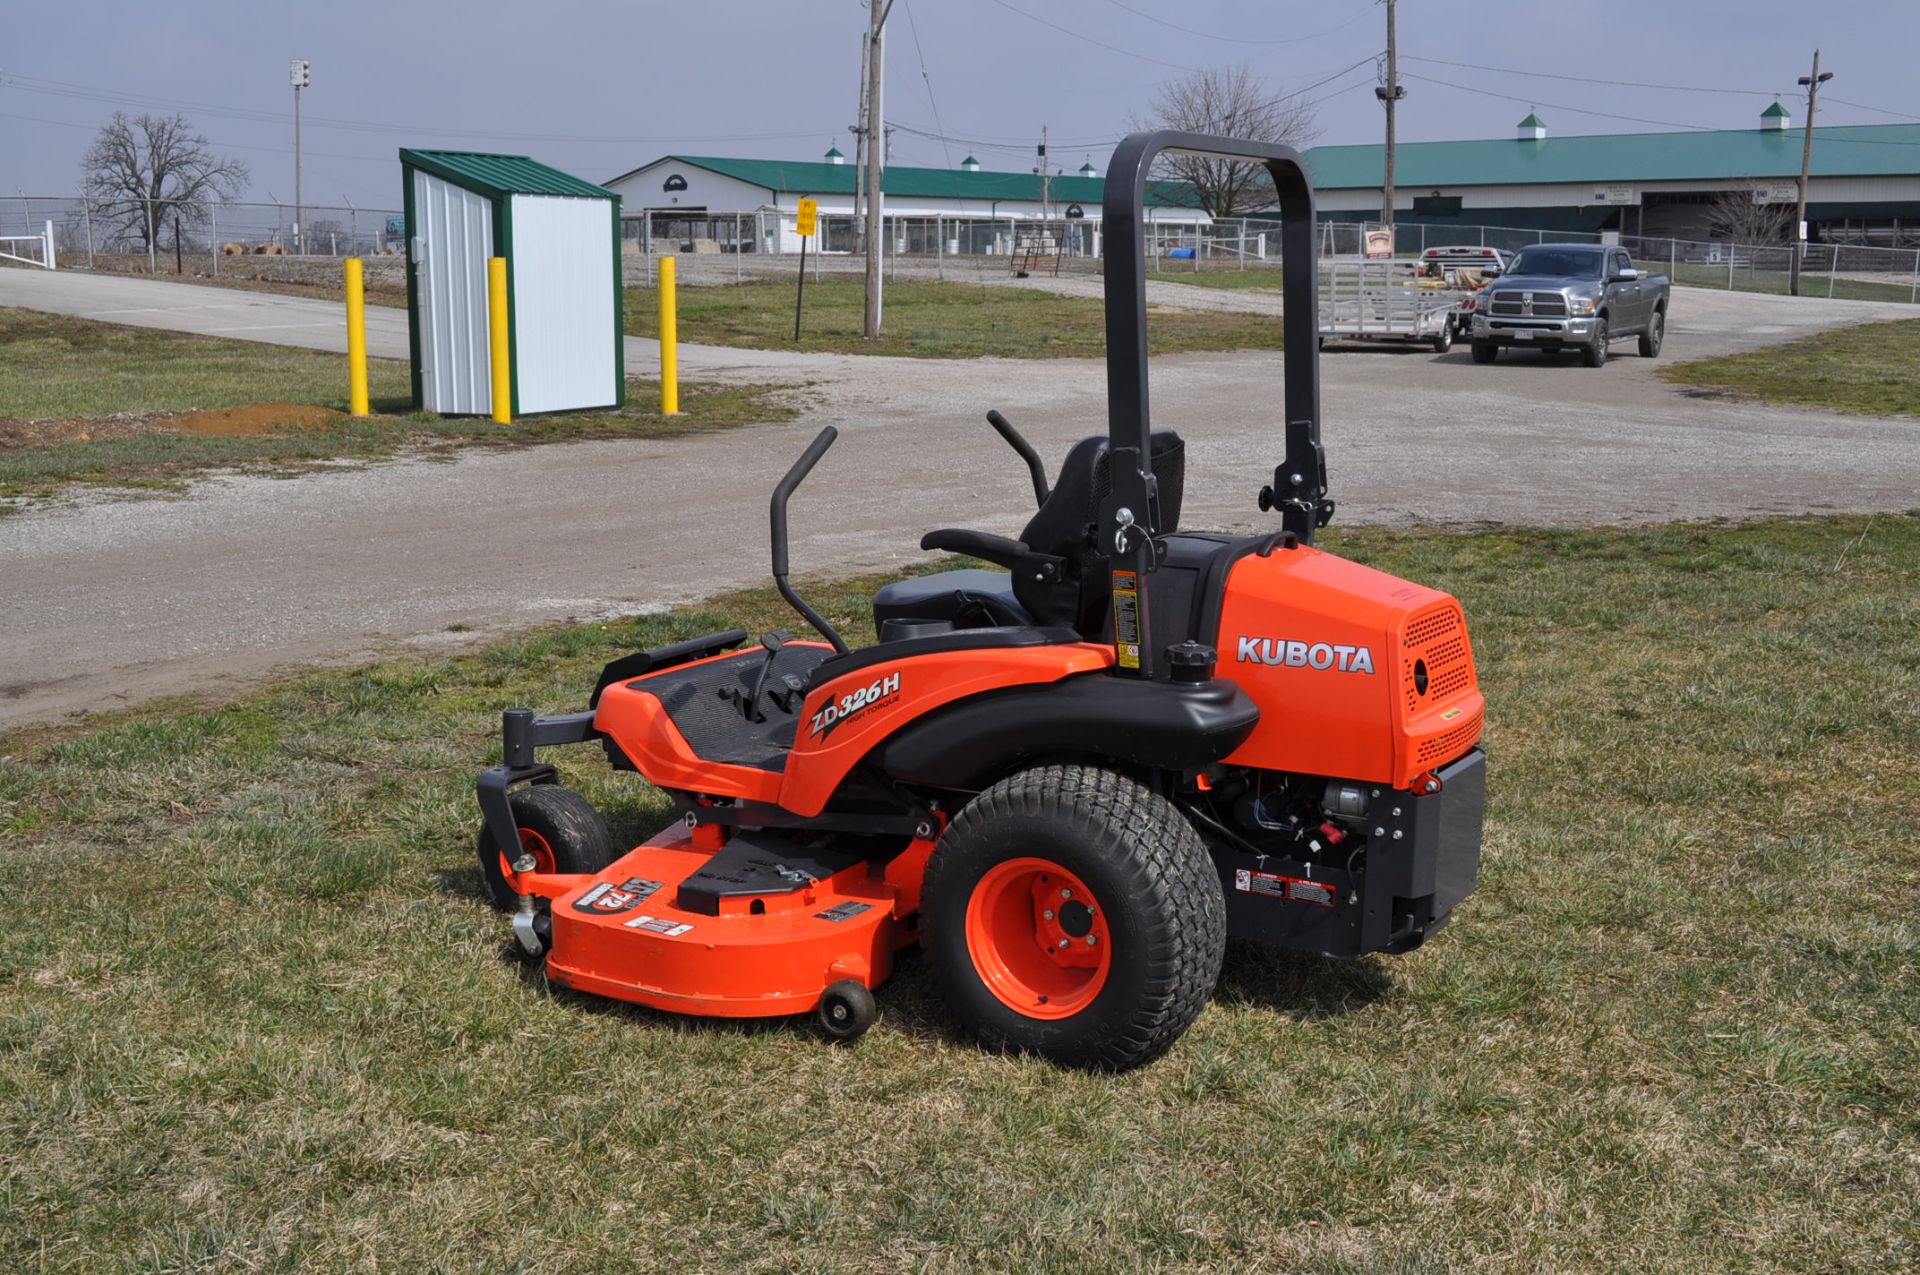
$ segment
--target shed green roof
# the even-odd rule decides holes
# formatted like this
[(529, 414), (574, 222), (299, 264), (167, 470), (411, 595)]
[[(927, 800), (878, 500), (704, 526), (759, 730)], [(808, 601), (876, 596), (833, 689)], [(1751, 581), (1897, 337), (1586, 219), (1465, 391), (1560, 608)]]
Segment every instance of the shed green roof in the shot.
[[(1800, 135), (1782, 130), (1737, 130), (1558, 137), (1540, 141), (1493, 140), (1399, 144), (1396, 155), (1396, 183), (1401, 189), (1472, 186), (1798, 178), (1802, 143)], [(1815, 176), (1920, 176), (1920, 124), (1816, 127), (1811, 170)], [(1380, 186), (1385, 176), (1382, 145), (1313, 147), (1305, 156), (1315, 186), (1324, 189), (1368, 189)]]
[(1518, 127), (1523, 128), (1546, 128), (1545, 122), (1539, 118), (1537, 114), (1532, 112), (1519, 123)]
[[(981, 202), (1041, 200), (1041, 178), (1038, 174), (925, 168), (895, 165), (885, 168), (881, 187), (887, 195), (905, 198), (935, 198)], [(664, 158), (724, 175), (770, 191), (810, 195), (854, 195), (858, 171), (854, 166), (820, 162), (765, 160), (675, 155)], [(1099, 205), (1104, 193), (1104, 180), (1098, 177), (1056, 176), (1051, 179), (1050, 195), (1054, 202)], [(1176, 182), (1152, 184), (1146, 202), (1160, 206), (1193, 206)], [(617, 182), (632, 173), (611, 179)]]
[(1769, 118), (1790, 117), (1790, 113), (1784, 107), (1781, 102), (1775, 100), (1762, 114), (1762, 118)]
[(401, 164), (418, 168), (461, 187), (495, 199), (515, 194), (535, 194), (610, 199), (618, 197), (607, 189), (526, 157), (502, 154), (400, 149)]

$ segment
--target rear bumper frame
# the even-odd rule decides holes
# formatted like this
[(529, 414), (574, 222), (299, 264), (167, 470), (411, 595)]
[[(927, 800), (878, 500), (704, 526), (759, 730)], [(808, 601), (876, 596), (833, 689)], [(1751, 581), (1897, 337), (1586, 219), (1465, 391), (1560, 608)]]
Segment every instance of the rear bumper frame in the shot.
[(1409, 951), (1447, 923), (1458, 904), (1476, 888), (1484, 819), (1486, 756), (1477, 746), (1462, 757), (1432, 772), (1433, 792), (1374, 788), (1362, 842), (1344, 866), (1297, 861), (1278, 854), (1258, 859), (1237, 848), (1215, 844), (1213, 855), (1227, 901), (1228, 935), (1343, 959), (1378, 951)]

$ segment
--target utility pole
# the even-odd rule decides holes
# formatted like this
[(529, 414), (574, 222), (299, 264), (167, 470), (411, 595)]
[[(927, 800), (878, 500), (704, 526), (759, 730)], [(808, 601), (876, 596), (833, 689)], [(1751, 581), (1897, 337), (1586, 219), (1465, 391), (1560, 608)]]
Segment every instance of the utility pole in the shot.
[(1792, 231), (1794, 239), (1790, 268), (1790, 295), (1800, 296), (1802, 263), (1807, 241), (1806, 224), (1811, 155), (1813, 143), (1815, 117), (1819, 85), (1834, 77), (1832, 72), (1820, 73), (1820, 51), (1816, 49), (1813, 56), (1811, 76), (1798, 79), (1798, 84), (1808, 88), (1807, 114), (1805, 123), (1802, 162), (1797, 193), (1795, 224)]
[(1051, 172), (1048, 159), (1048, 127), (1043, 124), (1041, 137), (1037, 152), (1037, 163), (1034, 171), (1040, 176), (1041, 194), (1041, 214), (1043, 225), (1049, 224), (1051, 220), (1050, 185)]
[(861, 224), (865, 188), (866, 124), (868, 108), (869, 32), (863, 32), (861, 38), (860, 89), (856, 115), (857, 121), (849, 130), (854, 136), (856, 149), (854, 155), (855, 185), (853, 204), (853, 217), (856, 228)]
[(297, 256), (302, 252), (302, 221), (303, 217), (300, 145), (300, 110), (301, 90), (310, 84), (310, 60), (296, 58), (290, 61), (290, 80), (293, 92), (294, 108), (295, 210), (293, 224), (294, 252)]
[(1396, 103), (1406, 96), (1406, 88), (1399, 83), (1397, 73), (1396, 0), (1384, 0), (1387, 16), (1386, 83), (1375, 90), (1376, 96), (1385, 105), (1385, 155), (1382, 221), (1391, 229), (1395, 221), (1395, 179)]
[(867, 183), (864, 334), (868, 340), (880, 336), (882, 318), (882, 258), (879, 254), (883, 231), (884, 201), (882, 182), (885, 149), (884, 110), (884, 28), (893, 0), (869, 0), (870, 22), (868, 51), (866, 140), (867, 144)]

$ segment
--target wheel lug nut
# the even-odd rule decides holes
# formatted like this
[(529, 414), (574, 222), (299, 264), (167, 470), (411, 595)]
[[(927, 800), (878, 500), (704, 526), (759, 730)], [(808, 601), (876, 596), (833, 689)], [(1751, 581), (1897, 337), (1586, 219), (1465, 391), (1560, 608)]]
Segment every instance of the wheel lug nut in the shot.
[(1058, 941), (1057, 947), (1063, 949), (1068, 946), (1069, 940), (1064, 938), (1063, 938)]
[(1043, 919), (1050, 921), (1054, 919), (1054, 913), (1051, 909), (1043, 910)]
[(1096, 945), (1098, 941), (1097, 935), (1090, 935), (1087, 938), (1087, 943), (1090, 947)]
[(1072, 897), (1071, 890), (1067, 888), (1063, 888), (1060, 893), (1062, 899), (1069, 899)]

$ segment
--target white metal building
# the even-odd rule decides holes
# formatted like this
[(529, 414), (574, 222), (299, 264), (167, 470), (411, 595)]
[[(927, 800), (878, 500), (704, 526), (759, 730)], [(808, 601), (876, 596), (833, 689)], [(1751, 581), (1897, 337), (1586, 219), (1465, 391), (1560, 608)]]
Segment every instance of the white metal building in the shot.
[[(609, 180), (605, 186), (620, 195), (628, 216), (697, 221), (776, 213), (758, 220), (768, 241), (748, 250), (794, 252), (800, 247), (792, 226), (799, 198), (816, 198), (823, 218), (850, 217), (854, 212), (858, 170), (834, 147), (818, 162), (669, 155)], [(1052, 219), (1098, 223), (1105, 184), (1089, 163), (1076, 175), (1056, 175), (1045, 181), (1036, 173), (986, 171), (969, 155), (956, 170), (892, 165), (883, 171), (884, 211), (889, 218), (942, 219), (981, 224)], [(1149, 219), (1179, 225), (1210, 224), (1210, 218), (1198, 208), (1180, 205), (1169, 190), (1149, 193)]]
[(487, 260), (495, 255), (506, 259), (510, 378), (513, 415), (618, 407), (625, 401), (619, 247), (620, 199), (603, 188), (521, 156), (402, 149), (401, 157), (407, 230), (407, 277), (415, 405), (444, 414), (484, 414), (492, 410)]

